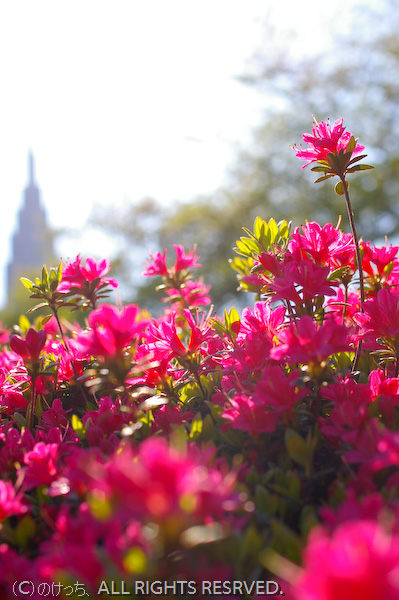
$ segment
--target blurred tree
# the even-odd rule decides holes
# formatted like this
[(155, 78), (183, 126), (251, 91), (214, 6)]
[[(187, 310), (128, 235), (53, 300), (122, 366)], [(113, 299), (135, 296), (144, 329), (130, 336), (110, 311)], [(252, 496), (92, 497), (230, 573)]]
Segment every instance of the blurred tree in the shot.
[(111, 232), (117, 232), (138, 250), (145, 242), (149, 248), (157, 241), (160, 249), (179, 242), (188, 248), (196, 242), (201, 259), (205, 281), (212, 285), (212, 296), (219, 307), (232, 302), (237, 285), (227, 259), (233, 256), (232, 248), (242, 233), (242, 225), (251, 228), (255, 217), (293, 220), (294, 226), (309, 220), (337, 222), (339, 214), (343, 214), (343, 227), (347, 227), (347, 217), (344, 205), (329, 183), (313, 186), (314, 174), (300, 169), (301, 165), (288, 145), (301, 142), (303, 132), (311, 130), (313, 113), (318, 121), (344, 117), (344, 125), (365, 145), (368, 156), (367, 162), (376, 166), (374, 170), (351, 176), (351, 196), (359, 232), (365, 239), (380, 240), (387, 234), (391, 237), (399, 234), (399, 184), (396, 176), (399, 171), (399, 106), (398, 101), (399, 79), (399, 4), (394, 0), (385, 0), (377, 5), (363, 5), (361, 12), (358, 6), (349, 36), (335, 35), (334, 47), (323, 54), (298, 58), (296, 44), (282, 39), (281, 32), (269, 24), (265, 30), (265, 42), (253, 58), (246, 74), (239, 79), (246, 85), (254, 86), (266, 97), (263, 122), (254, 133), (252, 147), (239, 152), (230, 173), (228, 188), (219, 190), (209, 197), (196, 198), (191, 202), (178, 204), (172, 212), (147, 200), (118, 215), (111, 211), (91, 220)]

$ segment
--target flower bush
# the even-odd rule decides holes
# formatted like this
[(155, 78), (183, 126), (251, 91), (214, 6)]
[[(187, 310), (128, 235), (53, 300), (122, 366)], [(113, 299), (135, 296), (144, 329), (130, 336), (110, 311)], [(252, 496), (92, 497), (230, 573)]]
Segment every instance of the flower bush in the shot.
[[(318, 181), (338, 176), (337, 194), (345, 196), (353, 232), (343, 232), (338, 225), (309, 222), (291, 232), (289, 223), (259, 218), (238, 242), (232, 266), (237, 272), (241, 290), (256, 293), (255, 303), (239, 313), (234, 307), (220, 315), (213, 314), (208, 286), (193, 276), (199, 266), (196, 250), (174, 245), (175, 261), (170, 267), (166, 250), (147, 259), (145, 276), (160, 278), (165, 307), (162, 316), (156, 319), (136, 305), (118, 306), (102, 302), (118, 282), (107, 277), (109, 261), (77, 258), (50, 271), (45, 267), (37, 280), (21, 280), (40, 307), (48, 307), (48, 316), (29, 322), (25, 316), (9, 337), (2, 335), (0, 359), (0, 597), (15, 597), (15, 581), (30, 581), (33, 598), (43, 597), (41, 590), (52, 590), (53, 597), (81, 597), (82, 588), (72, 587), (77, 581), (91, 598), (109, 592), (108, 581), (132, 589), (135, 582), (230, 582), (223, 594), (233, 598), (265, 595), (237, 585), (241, 582), (277, 581), (271, 591), (296, 600), (397, 600), (399, 591), (399, 247), (376, 247), (356, 237), (346, 175), (369, 167), (358, 163), (363, 149), (338, 120), (331, 129), (329, 123), (314, 124), (313, 135), (304, 134), (307, 149), (293, 147), (299, 158), (318, 165), (312, 169), (325, 174)], [(62, 310), (89, 311), (84, 328), (63, 322)], [(211, 596), (195, 587), (180, 588), (179, 597)]]

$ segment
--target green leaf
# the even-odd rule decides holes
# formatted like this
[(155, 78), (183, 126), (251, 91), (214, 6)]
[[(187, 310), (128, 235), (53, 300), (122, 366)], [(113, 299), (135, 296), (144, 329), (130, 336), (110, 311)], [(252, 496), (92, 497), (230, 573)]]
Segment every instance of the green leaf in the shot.
[(13, 419), (22, 427), (26, 427), (27, 423), (26, 419), (25, 418), (22, 414), (15, 412), (13, 414)]
[(268, 227), (267, 226), (266, 222), (261, 219), (261, 217), (257, 216), (255, 220), (254, 227), (254, 232), (256, 239), (261, 239), (261, 237), (265, 235), (265, 227)]
[[(343, 186), (342, 181), (340, 181), (335, 185), (335, 189), (334, 187), (336, 193), (341, 196), (344, 195), (344, 190)], [(349, 186), (347, 182), (345, 181), (346, 188), (347, 190)]]
[(42, 401), (40, 395), (37, 399), (36, 410), (36, 416), (38, 420), (38, 424), (40, 425), (40, 422), (43, 411)]
[(369, 170), (374, 168), (373, 166), (364, 164), (360, 164), (362, 165), (355, 165), (355, 166), (348, 169), (347, 169), (346, 173), (351, 173), (364, 170)]
[(44, 265), (42, 269), (42, 283), (45, 289), (47, 290), (49, 287), (49, 276), (46, 265)]
[(270, 243), (273, 244), (277, 240), (279, 233), (279, 229), (276, 222), (273, 218), (271, 218), (268, 223), (269, 227), (270, 237)]
[(235, 252), (245, 257), (249, 257), (253, 255), (252, 254), (247, 245), (242, 241), (237, 239), (236, 244), (236, 248), (234, 248)]
[(291, 222), (289, 223), (288, 224), (286, 220), (282, 220), (284, 221), (280, 221), (278, 225), (279, 226), (280, 236), (283, 239), (287, 239), (289, 236)]
[(75, 432), (81, 440), (84, 437), (86, 432), (83, 423), (76, 414), (73, 414), (72, 417), (71, 421), (72, 427)]
[(321, 166), (317, 166), (312, 168), (311, 167), (311, 171), (316, 172), (327, 172), (328, 170), (328, 165), (327, 167)]
[[(254, 234), (249, 230), (247, 228), (243, 227), (242, 229), (248, 234), (249, 238), (249, 239), (256, 240), (256, 238)], [(245, 238), (240, 238), (243, 239), (247, 239)]]
[(15, 530), (15, 539), (18, 545), (22, 547), (26, 547), (29, 542), (33, 539), (37, 531), (37, 525), (34, 520), (30, 515), (25, 516), (19, 521)]
[(346, 149), (346, 153), (350, 152), (351, 154), (354, 150), (356, 145), (356, 141), (353, 135), (352, 135), (347, 145)]
[(348, 274), (349, 270), (350, 270), (348, 266), (344, 266), (336, 269), (329, 274), (327, 278), (328, 281), (339, 279), (343, 276)]
[(367, 154), (365, 154), (356, 157), (350, 160), (348, 164), (349, 166), (361, 160), (367, 156)]
[(33, 288), (34, 284), (30, 279), (23, 277), (21, 277), (20, 280), (23, 285), (30, 291)]
[(335, 175), (333, 174), (329, 174), (325, 175), (315, 180), (314, 183), (318, 183), (324, 181), (329, 178), (333, 177)]
[(62, 263), (61, 263), (58, 265), (56, 279), (57, 277), (57, 281), (59, 284), (62, 278)]
[(203, 423), (201, 414), (199, 411), (194, 418), (191, 424), (191, 427), (189, 437), (191, 439), (196, 439), (201, 435), (203, 427)]
[[(235, 338), (237, 334), (240, 321), (240, 317), (238, 312), (233, 306), (229, 313), (226, 308), (224, 315), (225, 321), (225, 329), (226, 333), (233, 333)], [(234, 327), (233, 327), (236, 322), (238, 324)], [(230, 339), (232, 339), (230, 335)]]
[(214, 422), (210, 414), (207, 414), (203, 420), (203, 424), (202, 435), (205, 440), (210, 440), (213, 438), (214, 430)]
[(288, 453), (292, 460), (293, 460), (303, 467), (308, 471), (312, 460), (313, 454), (313, 450), (312, 446), (305, 441), (296, 431), (288, 428), (285, 432), (285, 443)]
[(48, 307), (48, 302), (44, 302), (40, 303), (31, 308), (27, 311), (27, 314), (29, 314), (39, 309), (46, 307)]
[(275, 541), (273, 545), (274, 549), (290, 560), (297, 563), (300, 561), (301, 553), (301, 544), (299, 536), (295, 533), (284, 523), (274, 518), (271, 523), (271, 528)]
[(29, 320), (28, 319), (25, 315), (20, 315), (19, 320), (19, 327), (22, 333), (26, 333), (30, 328), (31, 325)]
[(49, 321), (52, 317), (54, 315), (50, 314), (45, 316), (44, 316), (42, 320), (41, 321), (41, 325), (42, 327), (49, 322)]

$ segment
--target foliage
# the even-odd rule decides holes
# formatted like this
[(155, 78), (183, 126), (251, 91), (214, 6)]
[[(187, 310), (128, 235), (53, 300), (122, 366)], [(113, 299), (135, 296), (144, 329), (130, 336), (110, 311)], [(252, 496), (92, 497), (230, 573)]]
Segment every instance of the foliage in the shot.
[[(200, 265), (195, 247), (187, 251), (175, 243), (172, 261), (166, 250), (149, 255), (145, 276), (160, 278), (165, 309), (157, 318), (135, 305), (118, 306), (96, 302), (117, 283), (106, 276), (111, 264), (80, 257), (50, 272), (44, 267), (41, 279), (23, 282), (34, 298), (43, 301), (53, 317), (32, 323), (22, 316), (17, 334), (1, 333), (0, 452), (0, 592), (12, 598), (14, 582), (23, 578), (38, 599), (45, 588), (58, 597), (110, 594), (110, 585), (138, 597), (137, 586), (154, 585), (153, 593), (167, 595), (163, 584), (178, 585), (177, 597), (217, 595), (221, 588), (232, 598), (264, 595), (259, 583), (296, 600), (365, 599), (394, 600), (398, 597), (399, 537), (399, 247), (359, 242), (336, 226), (313, 221), (291, 231), (288, 222), (258, 217), (237, 243), (242, 285), (251, 284), (259, 296), (253, 307), (226, 310), (223, 318), (213, 315), (207, 286), (193, 276)], [(71, 305), (88, 315), (86, 325), (67, 328), (60, 315)], [(357, 255), (361, 257), (365, 298), (359, 293)], [(331, 150), (331, 164), (343, 158), (339, 146)], [(343, 178), (351, 168), (346, 156)], [(355, 149), (351, 141), (345, 152)]]

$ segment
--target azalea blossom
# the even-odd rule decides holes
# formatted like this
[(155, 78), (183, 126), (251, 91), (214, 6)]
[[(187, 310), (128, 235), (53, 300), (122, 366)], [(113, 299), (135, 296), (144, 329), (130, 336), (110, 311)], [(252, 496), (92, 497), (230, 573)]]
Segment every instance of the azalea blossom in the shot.
[(298, 226), (292, 234), (288, 247), (288, 252), (291, 257), (296, 260), (306, 258), (312, 260), (316, 265), (323, 266), (327, 265), (334, 269), (344, 266), (349, 266), (354, 270), (354, 264), (355, 248), (352, 235), (344, 233), (330, 223), (322, 226), (315, 222), (309, 222), (302, 226), (302, 234)]
[(209, 295), (210, 287), (206, 285), (201, 281), (188, 279), (182, 284), (179, 289), (173, 288), (165, 289), (166, 298), (162, 298), (164, 302), (170, 302), (172, 307), (177, 307), (182, 304), (186, 307), (193, 308), (197, 306), (206, 306), (212, 303)]
[(54, 443), (46, 444), (43, 442), (38, 442), (31, 451), (25, 454), (24, 460), (25, 466), (18, 471), (24, 475), (23, 482), (25, 490), (29, 490), (35, 487), (43, 485), (49, 485), (57, 478), (58, 474), (57, 458), (59, 453), (59, 444)]
[(168, 268), (166, 263), (166, 259), (167, 249), (165, 248), (162, 254), (158, 251), (154, 257), (150, 252), (149, 255), (151, 260), (147, 259), (146, 264), (147, 267), (143, 275), (147, 277), (154, 276), (169, 276), (170, 272)]
[(348, 351), (350, 348), (348, 341), (348, 332), (346, 327), (337, 324), (330, 319), (320, 326), (316, 324), (310, 316), (305, 315), (292, 324), (291, 322), (286, 329), (282, 329), (277, 335), (280, 343), (269, 352), (272, 359), (279, 360), (286, 359), (289, 364), (298, 363), (302, 363), (307, 364), (311, 362), (316, 364), (326, 360), (332, 355), (338, 352)]
[(107, 357), (121, 356), (124, 349), (136, 338), (141, 334), (147, 323), (147, 319), (142, 319), (140, 315), (140, 308), (136, 305), (131, 305), (125, 306), (121, 311), (112, 305), (104, 304), (90, 314), (89, 319), (89, 325), (90, 329), (79, 334), (77, 338), (78, 348), (87, 355)]
[(15, 489), (13, 485), (10, 481), (4, 481), (0, 479), (0, 523), (9, 516), (14, 515), (21, 514), (27, 512), (28, 508), (26, 505), (21, 502), (22, 496), (16, 493)]
[(377, 522), (369, 520), (359, 520), (349, 521), (339, 526), (330, 537), (325, 530), (318, 528), (311, 533), (304, 555), (304, 569), (293, 589), (294, 600), (366, 600), (396, 600), (399, 596), (399, 536), (388, 532)]
[(257, 402), (253, 397), (242, 394), (237, 394), (226, 404), (225, 409), (221, 416), (227, 420), (234, 429), (243, 430), (253, 435), (258, 435), (265, 432), (270, 432), (274, 431), (276, 426), (280, 419), (278, 413), (267, 409), (266, 403)]
[(37, 361), (46, 341), (46, 334), (44, 330), (37, 330), (30, 328), (27, 333), (24, 340), (20, 335), (12, 335), (10, 338), (10, 346), (12, 350), (18, 354), (25, 360), (30, 360)]
[(96, 284), (96, 288), (105, 283), (113, 287), (117, 287), (118, 283), (115, 279), (103, 277), (109, 272), (111, 267), (109, 259), (104, 259), (97, 261), (92, 257), (87, 258), (84, 264), (82, 264), (82, 259), (79, 253), (73, 261), (66, 263), (63, 272), (61, 281), (56, 291), (64, 292), (75, 291), (75, 288), (82, 289), (97, 280)]
[(399, 353), (399, 294), (383, 287), (376, 296), (367, 301), (364, 305), (364, 312), (359, 312), (352, 317), (359, 328), (358, 338), (366, 340), (371, 348), (377, 345), (386, 345)]
[(172, 277), (178, 273), (187, 269), (201, 267), (202, 265), (197, 262), (199, 257), (199, 256), (195, 254), (195, 247), (185, 252), (183, 246), (174, 243), (173, 247), (176, 254), (175, 264), (169, 269), (166, 263), (167, 248), (165, 248), (162, 254), (158, 251), (154, 256), (150, 253), (149, 253), (151, 261), (147, 259), (146, 264), (146, 271), (144, 272), (144, 276), (155, 276), (159, 275), (167, 277)]
[(357, 156), (364, 150), (364, 146), (355, 143), (354, 148), (348, 150), (348, 145), (353, 137), (351, 133), (345, 131), (342, 118), (335, 121), (332, 129), (329, 121), (318, 123), (315, 121), (312, 131), (312, 135), (307, 133), (303, 134), (303, 141), (307, 144), (308, 148), (299, 147), (296, 145), (292, 146), (296, 153), (297, 158), (307, 161), (303, 168), (314, 162), (321, 162), (329, 164), (329, 155), (338, 155), (341, 153), (349, 153), (349, 157), (345, 159), (347, 167), (351, 158)]

